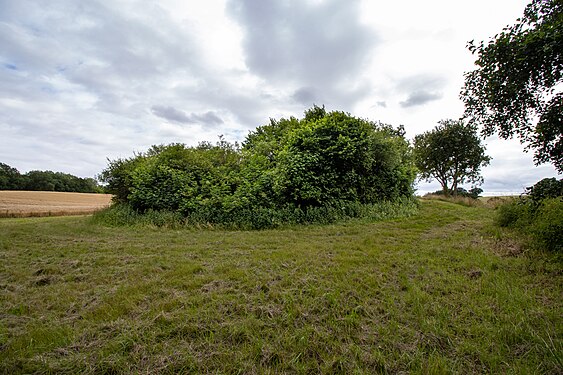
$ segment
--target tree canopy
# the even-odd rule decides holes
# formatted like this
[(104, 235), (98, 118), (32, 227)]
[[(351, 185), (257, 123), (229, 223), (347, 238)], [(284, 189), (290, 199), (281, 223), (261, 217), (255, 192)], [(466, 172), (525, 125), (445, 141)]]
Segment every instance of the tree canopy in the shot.
[(414, 156), (416, 165), (420, 172), (420, 177), (427, 180), (437, 179), (441, 185), (445, 195), (456, 195), (459, 190), (459, 185), (466, 182), (477, 184), (483, 182), (480, 173), (481, 167), (488, 165), (491, 159), (485, 154), (485, 149), (477, 133), (477, 129), (474, 125), (466, 124), (461, 120), (443, 120), (432, 130), (415, 136), (414, 143)]
[(486, 136), (497, 134), (505, 140), (515, 135), (529, 148), (535, 151), (534, 157), (536, 164), (551, 162), (559, 172), (563, 172), (563, 95), (562, 91), (563, 53), (563, 2), (559, 0), (533, 0), (525, 9), (523, 17), (512, 26), (507, 27), (487, 43), (483, 42), (477, 43), (469, 42), (468, 48), (478, 58), (475, 62), (478, 68), (465, 74), (465, 85), (460, 95), (466, 106), (465, 115), (470, 122), (482, 126), (482, 134)]

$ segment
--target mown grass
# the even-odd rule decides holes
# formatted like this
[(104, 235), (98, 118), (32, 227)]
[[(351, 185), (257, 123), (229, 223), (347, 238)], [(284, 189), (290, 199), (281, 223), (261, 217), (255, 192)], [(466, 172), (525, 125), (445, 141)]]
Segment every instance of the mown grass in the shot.
[(0, 219), (0, 373), (28, 373), (350, 373), (563, 373), (562, 262), (549, 254), (522, 250), (508, 232), (492, 227), (492, 210), (485, 207), (467, 207), (443, 201), (423, 201), (417, 216), (374, 223), (350, 222), (338, 225), (297, 227), (262, 231), (179, 230), (144, 227), (113, 228), (94, 225), (87, 217)]

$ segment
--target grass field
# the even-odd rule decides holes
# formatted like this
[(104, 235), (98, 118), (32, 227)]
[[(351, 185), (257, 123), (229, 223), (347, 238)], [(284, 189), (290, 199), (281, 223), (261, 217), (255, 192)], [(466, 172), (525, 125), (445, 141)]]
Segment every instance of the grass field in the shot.
[(109, 205), (111, 200), (111, 195), (107, 194), (99, 194), (56, 192), (22, 191), (0, 191), (0, 217), (22, 217), (79, 215), (90, 214)]
[(562, 374), (563, 343), (563, 273), (560, 259), (548, 254), (531, 253), (519, 247), (517, 240), (491, 226), (493, 211), (486, 207), (470, 207), (435, 200), (422, 202), (419, 214), (412, 217), (374, 223), (351, 222), (339, 225), (302, 227), (258, 232), (169, 230), (154, 228), (110, 228), (93, 225), (88, 217), (0, 219), (0, 373), (66, 373), (70, 374), (243, 373), (349, 374), (398, 373), (460, 373)]

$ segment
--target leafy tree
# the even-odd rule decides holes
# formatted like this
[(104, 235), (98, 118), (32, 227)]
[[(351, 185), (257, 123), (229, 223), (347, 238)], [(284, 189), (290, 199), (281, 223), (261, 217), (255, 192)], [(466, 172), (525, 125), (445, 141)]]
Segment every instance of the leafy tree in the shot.
[(132, 175), (133, 172), (138, 165), (142, 164), (144, 157), (143, 155), (138, 155), (131, 158), (124, 159), (108, 160), (109, 165), (97, 177), (101, 182), (105, 183), (105, 191), (108, 193), (113, 195), (113, 201), (117, 203), (126, 203), (131, 192), (133, 182)]
[(475, 63), (479, 68), (465, 74), (465, 85), (460, 95), (466, 106), (465, 115), (471, 122), (483, 126), (482, 132), (486, 137), (497, 133), (501, 138), (508, 139), (517, 134), (522, 143), (527, 143), (527, 149), (535, 149), (534, 157), (536, 164), (551, 162), (559, 172), (563, 172), (563, 95), (561, 91), (563, 64), (563, 0), (534, 0), (526, 7), (523, 18), (517, 20), (515, 25), (507, 27), (487, 43), (475, 44), (472, 40), (467, 47), (477, 58)]
[(554, 198), (563, 197), (563, 179), (549, 178), (544, 178), (538, 182), (534, 185), (526, 188), (526, 194), (532, 201), (537, 202), (550, 198)]
[(286, 201), (299, 206), (320, 206), (338, 201), (356, 201), (364, 204), (410, 196), (415, 175), (414, 166), (410, 159), (408, 142), (389, 126), (377, 125), (369, 121), (357, 118), (343, 112), (333, 112), (318, 116), (307, 117), (314, 111), (308, 111), (300, 127), (295, 129), (287, 135), (287, 140), (279, 154), (279, 159), (276, 169), (276, 189)]
[(36, 191), (55, 191), (55, 184), (54, 173), (50, 171), (43, 171), (35, 170), (28, 172), (25, 176), (26, 180), (25, 185), (25, 190)]
[(21, 175), (17, 169), (3, 163), (0, 163), (0, 190), (14, 190), (21, 189), (22, 179)]
[(443, 120), (432, 130), (415, 136), (414, 143), (414, 151), (415, 163), (421, 174), (421, 178), (428, 180), (437, 179), (440, 184), (445, 195), (457, 194), (459, 185), (466, 182), (481, 183), (480, 168), (489, 164), (490, 158), (485, 153), (485, 149), (477, 133), (477, 129), (474, 125), (466, 124), (461, 120)]

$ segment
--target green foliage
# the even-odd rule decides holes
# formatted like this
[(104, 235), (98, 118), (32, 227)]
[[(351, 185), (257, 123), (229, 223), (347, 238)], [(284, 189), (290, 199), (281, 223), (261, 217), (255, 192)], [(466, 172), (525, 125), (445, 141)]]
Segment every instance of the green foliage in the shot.
[(112, 194), (114, 202), (119, 203), (123, 203), (127, 202), (129, 194), (131, 194), (132, 182), (132, 173), (137, 165), (141, 164), (144, 158), (144, 155), (138, 155), (132, 158), (126, 159), (107, 160), (109, 164), (106, 169), (102, 171), (98, 178), (101, 182), (105, 183), (105, 189), (108, 194)]
[(535, 215), (530, 231), (532, 237), (539, 247), (552, 251), (559, 252), (563, 252), (563, 197), (546, 199), (542, 202)]
[(118, 203), (107, 209), (96, 212), (93, 216), (93, 222), (108, 226), (150, 226), (170, 228), (185, 228), (189, 227), (212, 228), (235, 230), (257, 230), (284, 227), (294, 225), (321, 224), (328, 224), (356, 219), (375, 221), (410, 216), (417, 212), (418, 204), (416, 200), (404, 198), (393, 202), (387, 201), (370, 204), (362, 204), (358, 202), (342, 201), (318, 207), (301, 208), (289, 205), (282, 208), (275, 208), (259, 207), (228, 210), (223, 208), (201, 205), (197, 209), (186, 212), (147, 209), (141, 213), (129, 204)]
[[(537, 164), (551, 162), (559, 172), (563, 172), (563, 95), (561, 88), (563, 77), (563, 3), (559, 0), (534, 0), (526, 7), (523, 18), (517, 20), (516, 24), (506, 28), (486, 44), (482, 42), (476, 46), (473, 41), (467, 46), (472, 53), (477, 55), (476, 70), (466, 73), (464, 86), (461, 95), (466, 107), (465, 114), (472, 122), (483, 126), (483, 134), (489, 136), (497, 133), (502, 138), (506, 139), (516, 135), (531, 148), (535, 150), (535, 160)], [(535, 118), (539, 119), (534, 127)]]
[(496, 225), (514, 228), (530, 237), (534, 245), (540, 248), (558, 252), (563, 251), (563, 179), (558, 181), (554, 178), (549, 179), (547, 178), (540, 181), (533, 186), (526, 189), (528, 195), (524, 195), (505, 204), (499, 207), (496, 219)]
[(478, 137), (476, 126), (465, 124), (460, 120), (442, 120), (433, 130), (417, 135), (414, 140), (414, 156), (416, 165), (420, 172), (420, 177), (427, 180), (437, 179), (441, 185), (443, 192), (446, 196), (451, 194), (456, 195), (458, 191), (458, 185), (466, 182), (481, 183), (480, 168), (489, 164), (491, 158), (485, 155), (485, 148)]
[(355, 205), (375, 205), (385, 201), (394, 202), (412, 198), (415, 172), (409, 145), (402, 130), (356, 118), (342, 112), (328, 112), (323, 108), (315, 106), (300, 120), (295, 118), (274, 120), (250, 133), (240, 148), (221, 139), (216, 145), (205, 142), (196, 147), (188, 147), (182, 144), (154, 146), (147, 152), (125, 160), (110, 161), (108, 168), (102, 172), (101, 179), (118, 202), (130, 204), (137, 211), (159, 210), (180, 212), (190, 225), (213, 224), (243, 228), (259, 228), (274, 227), (283, 223), (334, 222), (333, 218), (358, 217), (360, 210), (354, 209), (352, 214), (344, 214), (334, 207), (348, 207), (344, 211)]
[(526, 193), (530, 199), (531, 199), (535, 202), (538, 202), (548, 198), (554, 198), (563, 196), (563, 179), (549, 178), (544, 178), (533, 186), (526, 189)]
[(512, 228), (525, 227), (531, 224), (533, 208), (530, 201), (521, 197), (521, 198), (511, 200), (501, 205), (497, 209), (497, 215), (495, 219), (496, 224), (502, 227), (510, 227)]
[(22, 182), (21, 181), (22, 177), (17, 169), (9, 166), (9, 165), (0, 162), (0, 190), (18, 190), (21, 186)]
[[(475, 199), (477, 199), (483, 191), (481, 188), (475, 187), (474, 187), (469, 190), (464, 189), (466, 188), (458, 187), (454, 195), (456, 195), (460, 197), (465, 197)], [(439, 190), (432, 193), (430, 194), (435, 195), (445, 195), (443, 190)]]
[(25, 174), (20, 174), (18, 170), (3, 163), (0, 163), (0, 190), (18, 190), (41, 191), (75, 192), (90, 193), (97, 193), (103, 190), (99, 187), (96, 180), (91, 178), (81, 178), (68, 174), (60, 172), (44, 171), (31, 171)]
[(279, 154), (276, 177), (276, 188), (285, 201), (290, 202), (298, 206), (321, 206), (336, 200), (357, 201), (364, 203), (372, 203), (383, 200), (391, 200), (413, 194), (410, 186), (415, 174), (408, 154), (408, 144), (403, 138), (392, 132), (390, 127), (380, 127), (365, 120), (352, 117), (342, 112), (333, 112), (312, 122), (306, 122), (300, 127), (289, 134), (287, 140)]

